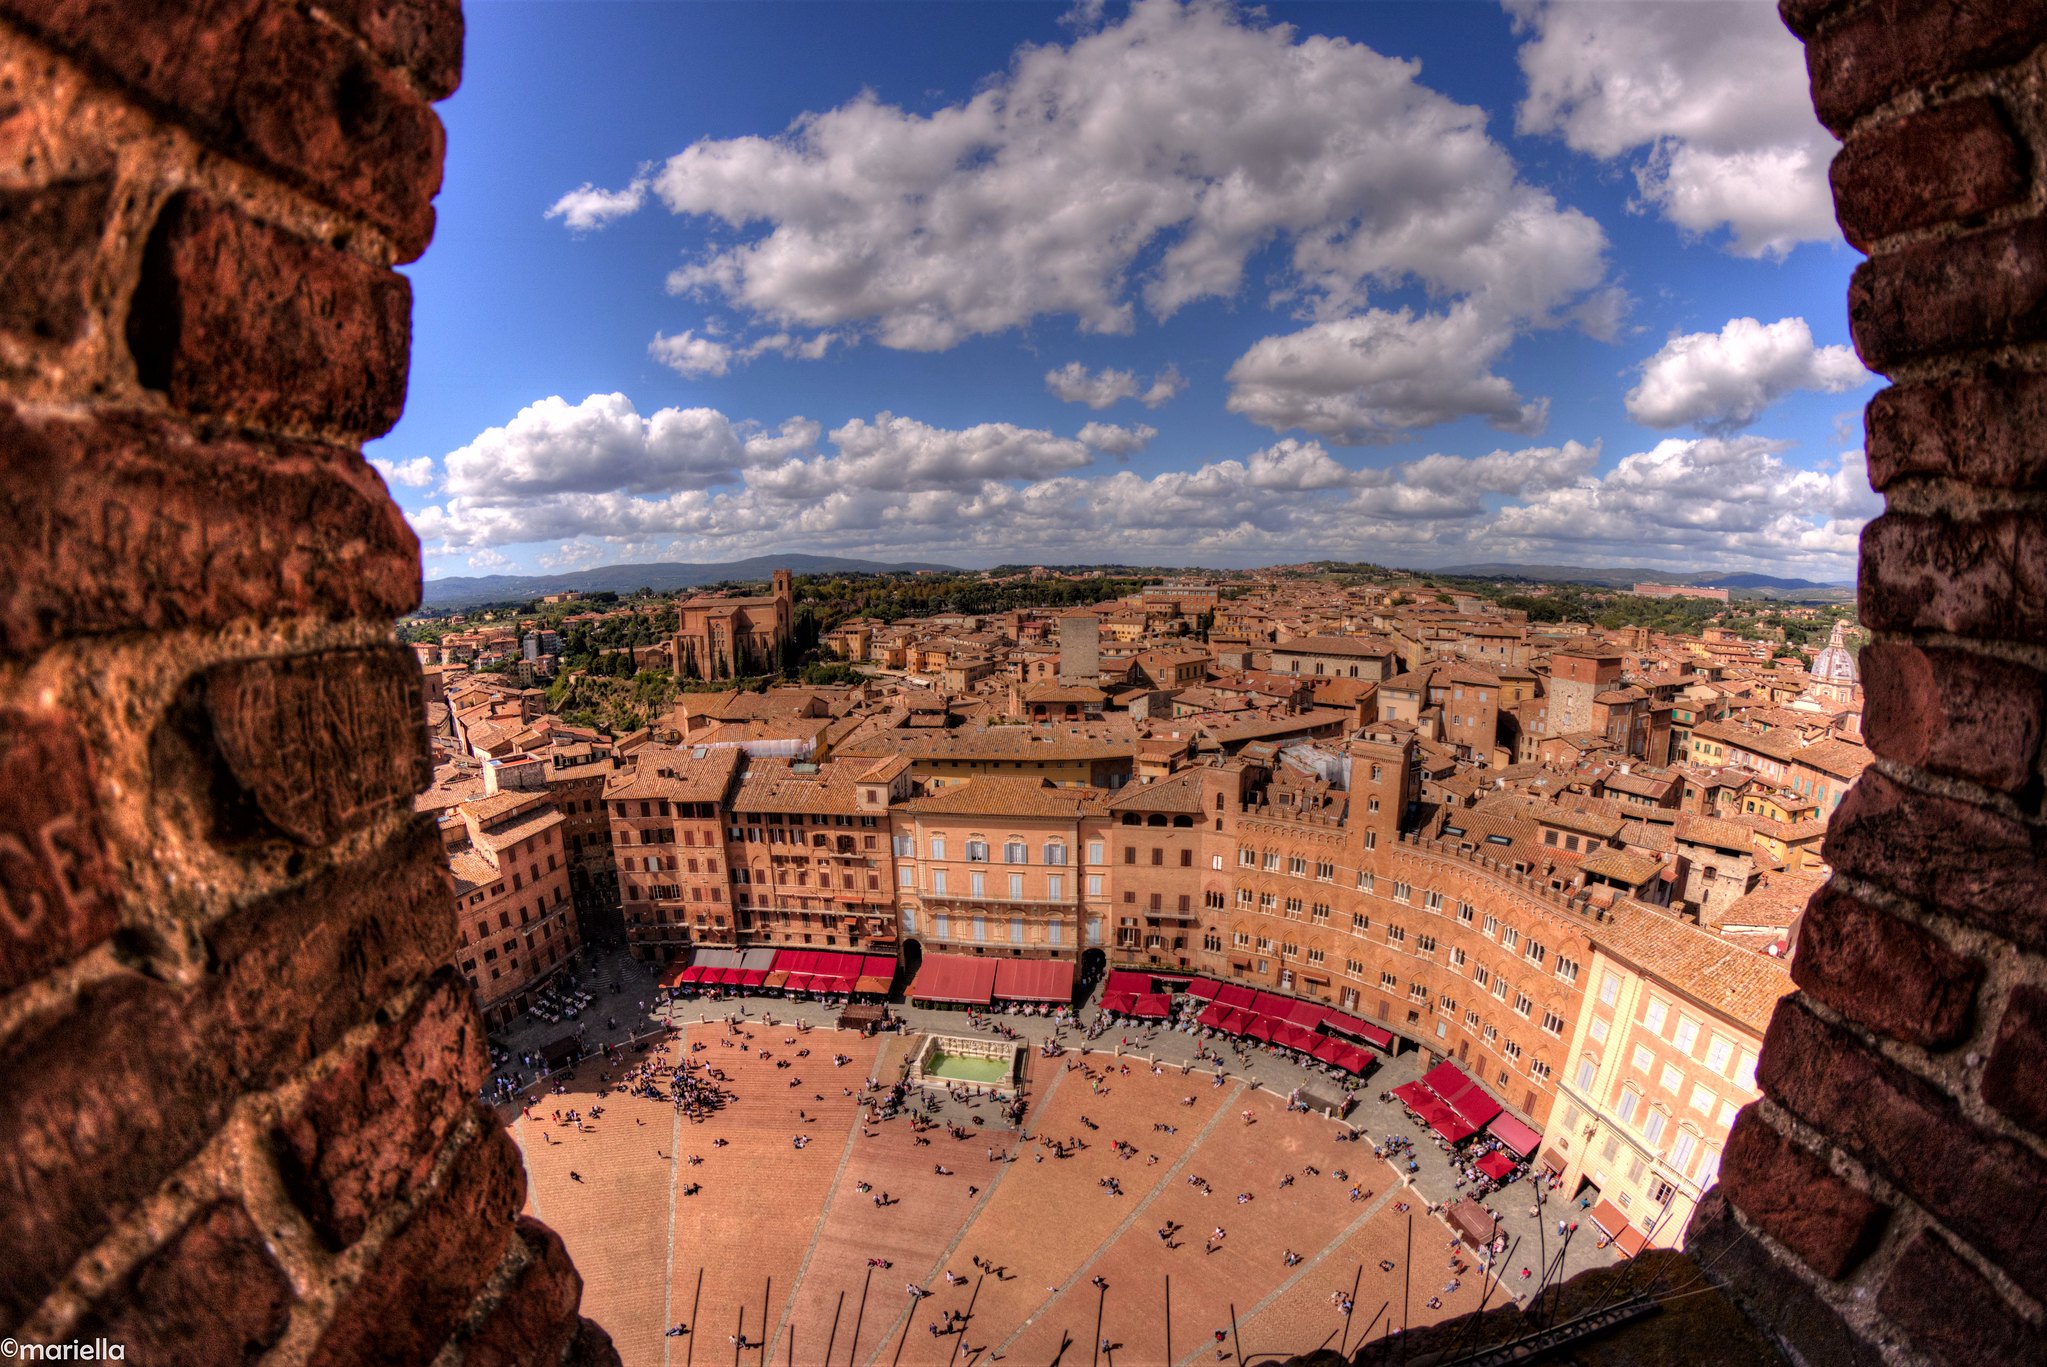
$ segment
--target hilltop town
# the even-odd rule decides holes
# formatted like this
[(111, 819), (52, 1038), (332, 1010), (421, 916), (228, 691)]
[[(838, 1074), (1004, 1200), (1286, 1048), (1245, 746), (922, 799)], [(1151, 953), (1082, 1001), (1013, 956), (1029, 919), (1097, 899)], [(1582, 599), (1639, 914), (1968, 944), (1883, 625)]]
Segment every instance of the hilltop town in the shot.
[[(568, 595), (513, 611), (406, 623), (423, 667), (437, 779), (418, 805), (437, 816), (455, 879), (456, 963), (493, 1028), (512, 1024), (587, 943), (623, 944), (679, 991), (700, 982), (797, 991), (775, 955), (813, 950), (858, 957), (860, 971), (814, 989), (927, 1002), (958, 961), (1044, 962), (1032, 1000), (1084, 1001), (1115, 971), (1215, 980), (1328, 1007), (1370, 1046), (1454, 1058), (1541, 1138), (1541, 1167), (1606, 1193), (1614, 1211), (1666, 1211), (1653, 1242), (1674, 1242), (1714, 1173), (1735, 1112), (1755, 1096), (1754, 1062), (1809, 898), (1825, 877), (1824, 824), (1866, 763), (1851, 625), (1839, 609), (1771, 605), (1766, 615), (1707, 593), (1687, 605), (1696, 633), (1568, 620), (1583, 598), (1561, 585), (1469, 593), (1410, 576), (1303, 568), (1146, 582), (1031, 570), (1013, 583), (1058, 583), (1055, 605), (880, 618), (839, 601), (827, 626), (785, 572), (762, 591), (587, 602)], [(588, 678), (640, 681), (644, 722), (622, 732), (550, 709)], [(1001, 1004), (1007, 969), (980, 997)]]

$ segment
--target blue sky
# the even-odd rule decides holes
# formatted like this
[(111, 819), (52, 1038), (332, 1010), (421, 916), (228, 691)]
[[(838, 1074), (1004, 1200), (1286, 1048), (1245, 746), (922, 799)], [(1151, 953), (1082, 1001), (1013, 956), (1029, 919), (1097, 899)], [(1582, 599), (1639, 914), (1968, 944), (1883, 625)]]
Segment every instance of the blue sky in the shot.
[(1088, 561), (1245, 566), (1331, 556), (1421, 566), (1496, 560), (1747, 570), (1847, 580), (1859, 526), (1879, 508), (1861, 468), (1859, 412), (1874, 383), (1849, 352), (1843, 295), (1856, 257), (1833, 228), (1824, 175), (1834, 144), (1810, 115), (1801, 52), (1765, 0), (1592, 3), (1058, 4), (488, 3), (470, 6), (464, 87), (440, 107), (450, 139), (435, 244), (417, 264), (410, 401), (400, 426), (369, 449), (421, 535), (429, 577), (658, 559), (721, 560), (792, 550), (972, 565)]

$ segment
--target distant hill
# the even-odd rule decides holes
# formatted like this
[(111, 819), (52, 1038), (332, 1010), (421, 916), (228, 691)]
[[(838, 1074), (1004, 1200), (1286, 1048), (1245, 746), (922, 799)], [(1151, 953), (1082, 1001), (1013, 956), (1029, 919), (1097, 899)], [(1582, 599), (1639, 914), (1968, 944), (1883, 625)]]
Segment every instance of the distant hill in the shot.
[(1853, 589), (1853, 584), (1835, 584), (1750, 573), (1680, 573), (1634, 568), (1594, 568), (1558, 565), (1494, 563), (1451, 566), (1416, 572), (1482, 578), (1516, 578), (1539, 582), (1578, 583), (1625, 588), (1637, 583), (1722, 587), (1740, 589), (1781, 591)]
[(769, 580), (775, 570), (785, 568), (799, 574), (843, 572), (867, 573), (958, 572), (954, 567), (932, 563), (886, 563), (847, 558), (795, 553), (757, 557), (729, 563), (692, 563), (672, 562), (613, 565), (556, 574), (465, 576), (425, 580), (422, 604), (438, 608), (529, 599), (566, 591), (630, 593), (644, 587), (664, 592), (730, 581)]

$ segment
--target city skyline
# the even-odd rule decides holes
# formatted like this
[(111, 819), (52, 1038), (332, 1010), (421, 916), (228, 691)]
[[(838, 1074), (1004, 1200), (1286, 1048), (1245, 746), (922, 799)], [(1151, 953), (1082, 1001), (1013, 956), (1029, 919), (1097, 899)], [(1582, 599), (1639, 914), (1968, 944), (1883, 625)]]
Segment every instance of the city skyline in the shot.
[(1329, 556), (1417, 566), (1513, 561), (1759, 572), (1833, 582), (1850, 579), (1859, 526), (1876, 511), (1854, 433), (1870, 379), (1851, 355), (1839, 302), (1853, 258), (1832, 223), (1823, 170), (1834, 144), (1812, 118), (1798, 46), (1766, 4), (1273, 7), (1269, 13), (1161, 2), (1134, 6), (495, 7), (471, 15), (471, 81), (443, 108), (453, 134), (437, 245), (415, 268), (415, 359), (407, 418), (371, 450), (423, 541), (427, 577), (802, 551), (959, 564), (1111, 561), (1244, 567)]

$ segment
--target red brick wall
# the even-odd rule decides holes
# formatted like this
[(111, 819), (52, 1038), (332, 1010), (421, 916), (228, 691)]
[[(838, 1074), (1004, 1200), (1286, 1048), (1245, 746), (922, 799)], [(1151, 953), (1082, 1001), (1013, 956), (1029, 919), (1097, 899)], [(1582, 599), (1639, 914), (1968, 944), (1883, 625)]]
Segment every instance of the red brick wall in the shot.
[(0, 0), (0, 522), (10, 533), (0, 584), (0, 1333), (36, 1341), (108, 1337), (132, 1362), (249, 1362), (264, 1351), (315, 1363), (615, 1361), (605, 1335), (577, 1318), (581, 1282), (551, 1232), (519, 1217), (524, 1179), (517, 1149), (473, 1098), (486, 1068), (479, 1021), (452, 968), (448, 876), (432, 825), (409, 805), (429, 776), (419, 668), (391, 639), (390, 619), (418, 603), (418, 545), (358, 446), (396, 421), (406, 390), (411, 289), (391, 267), (417, 257), (431, 237), (443, 133), (432, 107), (459, 79), (463, 18), (453, 0)]
[(2043, 838), (2040, 751), (2047, 627), (2047, 25), (2039, 0), (1781, 0), (1783, 18), (1805, 40), (1816, 110), (1845, 144), (1831, 171), (1845, 236), (1870, 258), (1856, 270), (1847, 302), (1860, 357), (1893, 381), (1867, 408), (1869, 471), (1888, 508), (1864, 533), (1859, 608), (1876, 641), (1861, 656), (1873, 764), (1833, 816), (1825, 849), (1836, 875), (1810, 907), (1793, 974), (1802, 991), (1780, 1005), (1760, 1059), (1763, 1099), (1739, 1117), (1718, 1191), (1695, 1224), (1691, 1248), (1806, 1362), (2008, 1362), (2043, 1359), (2047, 1227), (2047, 838)]

